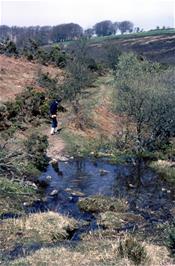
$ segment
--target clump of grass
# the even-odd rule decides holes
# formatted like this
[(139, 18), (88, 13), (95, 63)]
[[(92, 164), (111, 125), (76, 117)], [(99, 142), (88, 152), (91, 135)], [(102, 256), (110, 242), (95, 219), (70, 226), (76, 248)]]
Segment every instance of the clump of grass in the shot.
[(140, 224), (142, 225), (145, 222), (143, 217), (142, 216), (127, 212), (128, 213), (123, 213), (107, 211), (108, 212), (101, 213), (98, 215), (97, 220), (98, 224), (102, 225), (104, 228), (108, 228), (112, 230), (114, 229), (115, 230), (120, 228), (124, 225), (129, 223)]
[(116, 199), (108, 197), (102, 196), (94, 196), (85, 198), (79, 200), (78, 204), (79, 208), (85, 211), (90, 212), (98, 213), (102, 212), (111, 211), (124, 212), (128, 209), (128, 205), (126, 201), (123, 199)]
[(150, 164), (151, 168), (155, 170), (163, 179), (167, 181), (174, 186), (175, 186), (175, 168), (173, 164), (171, 162), (163, 160), (159, 160), (154, 162), (153, 162)]
[(120, 239), (118, 250), (120, 256), (123, 257), (129, 258), (135, 265), (139, 265), (145, 263), (145, 262), (147, 258), (147, 253), (144, 246), (134, 238), (130, 236), (129, 236), (125, 238), (127, 239), (121, 240)]
[[(113, 239), (113, 240), (105, 238), (102, 236), (98, 237), (93, 235), (89, 240), (84, 241), (80, 241), (77, 245), (69, 245), (63, 246), (59, 245), (58, 247), (50, 248), (43, 248), (26, 257), (17, 259), (9, 264), (10, 265), (61, 265), (80, 266), (78, 265), (87, 266), (115, 266), (113, 265), (122, 266), (128, 266), (139, 265), (139, 260), (141, 265), (153, 266), (164, 265), (172, 265), (167, 253), (166, 249), (160, 246), (152, 245), (151, 244), (143, 246), (136, 240), (130, 242), (131, 248), (130, 246), (132, 256), (129, 251), (129, 258), (124, 244), (124, 256), (121, 256), (119, 249), (120, 243), (117, 238)], [(135, 261), (133, 261), (135, 255), (141, 257)], [(125, 242), (126, 238), (124, 238), (119, 241)], [(147, 253), (148, 255), (148, 261), (147, 258)], [(138, 245), (135, 247), (134, 245)]]
[(76, 157), (77, 156), (83, 157), (87, 156), (96, 157), (111, 157), (114, 150), (115, 143), (114, 143), (106, 137), (103, 137), (99, 135), (92, 137), (90, 137), (76, 133), (76, 134), (72, 131), (68, 130), (64, 130), (61, 132), (61, 136), (64, 140), (66, 144), (66, 151), (71, 155)]
[(73, 218), (69, 218), (53, 212), (42, 213), (32, 214), (28, 216), (23, 216), (22, 218), (14, 219), (9, 219), (2, 221), (1, 231), (0, 234), (0, 238), (2, 242), (2, 249), (5, 251), (13, 249), (18, 244), (23, 246), (34, 243), (42, 244), (43, 243), (53, 243), (68, 238), (70, 232), (76, 228), (77, 228), (77, 222)]
[(4, 177), (5, 178), (1, 177), (0, 182), (0, 215), (2, 215), (6, 213), (11, 213), (16, 214), (23, 213), (24, 209), (23, 208), (23, 203), (26, 202), (30, 203), (35, 200), (36, 200), (37, 196), (36, 191), (32, 186), (26, 185), (25, 184), (18, 181), (14, 181)]
[(169, 250), (172, 256), (175, 258), (175, 220), (174, 223), (168, 226), (167, 231), (166, 229), (167, 233), (166, 243), (165, 243)]

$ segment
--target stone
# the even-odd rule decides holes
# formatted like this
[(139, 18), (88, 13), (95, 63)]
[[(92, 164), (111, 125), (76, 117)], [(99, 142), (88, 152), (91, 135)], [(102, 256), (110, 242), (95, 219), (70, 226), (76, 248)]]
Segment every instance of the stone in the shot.
[(53, 196), (59, 195), (58, 194), (59, 191), (56, 189), (55, 189), (48, 195)]
[(85, 194), (79, 191), (72, 190), (71, 188), (67, 188), (64, 190), (74, 196), (78, 196), (81, 197), (85, 196)]
[(104, 169), (100, 169), (99, 172), (101, 177), (102, 176), (106, 175), (110, 172)]

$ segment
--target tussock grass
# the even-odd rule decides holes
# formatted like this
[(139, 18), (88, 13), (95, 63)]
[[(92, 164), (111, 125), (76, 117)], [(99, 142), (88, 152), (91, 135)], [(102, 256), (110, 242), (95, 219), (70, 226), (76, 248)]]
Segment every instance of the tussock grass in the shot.
[(139, 215), (136, 215), (132, 213), (122, 213), (109, 211), (105, 211), (107, 212), (102, 213), (101, 212), (97, 218), (97, 222), (104, 227), (107, 228), (114, 230), (119, 229), (124, 225), (128, 223), (136, 223), (142, 225), (146, 222), (145, 221), (143, 217)]
[(4, 214), (5, 213), (12, 213), (16, 214), (23, 213), (23, 203), (26, 202), (30, 203), (37, 198), (36, 191), (33, 187), (26, 185), (26, 186), (20, 182), (14, 181), (4, 177), (5, 178), (1, 177), (0, 180), (0, 215)]
[(140, 265), (146, 262), (147, 258), (147, 254), (145, 248), (142, 244), (132, 237), (128, 237), (128, 235), (123, 241), (122, 239), (119, 243), (118, 250), (120, 256), (122, 257), (126, 257), (132, 261), (136, 265)]
[(175, 164), (172, 163), (168, 161), (162, 160), (157, 160), (159, 161), (152, 162), (150, 166), (151, 166), (151, 168), (155, 170), (160, 176), (171, 184), (175, 187)]
[(96, 213), (110, 211), (124, 212), (128, 209), (128, 205), (125, 199), (118, 199), (97, 195), (98, 196), (94, 196), (86, 198), (80, 199), (78, 203), (79, 208), (85, 211), (88, 211)]
[[(32, 265), (38, 266), (42, 265), (47, 266), (45, 265), (63, 266), (61, 265), (70, 266), (128, 266), (141, 265), (150, 266), (169, 265), (173, 265), (171, 259), (169, 259), (167, 250), (159, 246), (144, 243), (143, 245), (135, 239), (130, 236), (126, 236), (114, 240), (106, 239), (102, 238), (92, 237), (90, 241), (84, 241), (80, 242), (77, 246), (73, 246), (49, 248), (43, 248), (37, 251), (31, 255), (24, 258), (18, 259), (8, 265), (24, 265)], [(126, 239), (130, 239), (130, 245), (126, 244)], [(121, 254), (120, 249), (121, 243), (123, 248)], [(136, 263), (140, 261), (140, 264)]]
[(70, 231), (74, 230), (77, 226), (77, 222), (73, 218), (69, 218), (65, 216), (59, 215), (58, 213), (50, 212), (45, 213), (41, 213), (33, 214), (17, 219), (10, 219), (2, 221), (0, 235), (1, 242), (2, 244), (2, 248), (4, 251), (13, 249), (17, 244), (24, 245), (35, 243), (53, 243), (68, 238)]

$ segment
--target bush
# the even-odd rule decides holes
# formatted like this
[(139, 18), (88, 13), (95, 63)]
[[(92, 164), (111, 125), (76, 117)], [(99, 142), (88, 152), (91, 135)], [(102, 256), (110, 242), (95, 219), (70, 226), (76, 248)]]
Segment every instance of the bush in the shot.
[(8, 120), (15, 122), (16, 121), (24, 121), (28, 122), (27, 121), (31, 122), (34, 119), (36, 119), (36, 116), (48, 116), (48, 109), (46, 112), (46, 108), (43, 107), (47, 104), (47, 101), (45, 97), (45, 93), (36, 91), (33, 87), (28, 87), (25, 92), (16, 97), (16, 101), (7, 103)]
[(19, 176), (21, 174), (22, 166), (22, 152), (18, 150), (19, 151), (9, 151), (6, 147), (6, 145), (1, 145), (0, 143), (0, 176), (6, 177), (7, 176), (12, 178), (13, 177)]
[(38, 169), (42, 171), (43, 170), (45, 170), (48, 164), (48, 159), (46, 155), (46, 151), (48, 146), (48, 143), (47, 136), (38, 134), (33, 132), (26, 142), (27, 154), (28, 159), (30, 163), (31, 163)]
[(122, 257), (126, 257), (134, 262), (135, 265), (139, 265), (145, 262), (147, 258), (147, 254), (145, 250), (144, 246), (143, 246), (135, 239), (131, 237), (128, 237), (124, 240), (120, 240), (119, 247), (118, 246), (119, 255)]
[(128, 54), (124, 54), (120, 56), (118, 66), (115, 73), (116, 83), (115, 81), (116, 86), (114, 94), (114, 103), (116, 112), (121, 113), (127, 117), (132, 127), (132, 133), (129, 138), (133, 143), (135, 150), (140, 152), (145, 149), (152, 150), (160, 148), (164, 145), (169, 143), (170, 139), (175, 135), (175, 108), (174, 104), (175, 100), (175, 95), (174, 91), (175, 87), (175, 82), (174, 78), (175, 68), (170, 68), (166, 70), (162, 69), (160, 65), (156, 63), (151, 63), (143, 59), (138, 57), (132, 53)]
[(13, 56), (13, 55), (17, 56), (18, 55), (18, 51), (15, 43), (12, 41), (8, 39), (3, 43), (2, 42), (0, 49), (0, 53), (4, 54), (8, 56)]
[(174, 223), (170, 226), (168, 228), (168, 236), (166, 242), (166, 244), (171, 253), (171, 255), (175, 257), (175, 220)]
[(67, 57), (64, 51), (63, 53), (58, 45), (54, 45), (56, 46), (52, 46), (51, 50), (48, 56), (49, 57), (49, 61), (52, 63), (56, 64), (56, 66), (61, 67), (61, 68), (66, 66), (67, 61)]

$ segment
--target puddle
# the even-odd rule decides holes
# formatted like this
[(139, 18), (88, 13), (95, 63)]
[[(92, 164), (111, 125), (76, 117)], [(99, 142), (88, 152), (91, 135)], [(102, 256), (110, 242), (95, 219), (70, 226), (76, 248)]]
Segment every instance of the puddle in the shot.
[[(89, 159), (81, 159), (77, 160), (64, 161), (58, 163), (59, 173), (56, 172), (50, 164), (45, 173), (40, 177), (40, 181), (46, 180), (48, 176), (52, 176), (46, 189), (47, 207), (50, 210), (57, 211), (67, 215), (73, 216), (75, 218), (83, 218), (88, 219), (89, 214), (81, 212), (78, 208), (76, 203), (80, 197), (86, 197), (96, 195), (101, 195), (112, 196), (118, 198), (125, 198), (129, 202), (130, 210), (142, 214), (147, 219), (160, 221), (168, 219), (171, 215), (169, 211), (175, 203), (171, 190), (165, 186), (158, 176), (142, 162), (140, 161), (135, 165), (127, 164), (129, 165), (114, 165), (102, 159), (94, 161)], [(59, 192), (54, 196), (49, 196), (54, 190)]]

